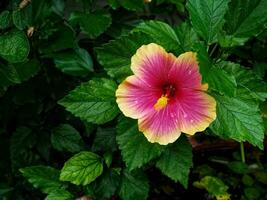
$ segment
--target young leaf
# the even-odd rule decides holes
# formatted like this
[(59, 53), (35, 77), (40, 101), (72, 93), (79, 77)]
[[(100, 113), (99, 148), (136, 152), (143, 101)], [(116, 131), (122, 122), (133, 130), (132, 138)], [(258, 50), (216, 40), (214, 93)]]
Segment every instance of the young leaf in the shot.
[(227, 190), (228, 190), (228, 186), (224, 184), (222, 180), (216, 177), (208, 176), (206, 176), (199, 181), (201, 182), (194, 182), (194, 186), (200, 188), (205, 188), (209, 193), (210, 194), (215, 196), (228, 195)]
[(110, 42), (106, 44), (101, 47), (95, 49), (96, 51), (98, 60), (100, 63), (111, 77), (115, 78), (120, 81), (121, 81), (126, 77), (132, 74), (132, 72), (130, 68), (131, 58), (136, 52), (137, 49), (143, 45), (148, 44), (154, 41), (150, 36), (144, 33), (138, 32), (136, 33), (132, 33), (128, 35), (120, 37), (120, 38)]
[(112, 120), (116, 117), (119, 111), (115, 99), (115, 91), (117, 87), (116, 83), (111, 80), (103, 78), (97, 78), (99, 79), (94, 79), (86, 83), (84, 83), (72, 91), (66, 96), (61, 100), (60, 99), (59, 104), (65, 107), (69, 111), (75, 115), (75, 116), (79, 117), (84, 120), (98, 124), (102, 124)]
[(84, 76), (93, 71), (93, 64), (92, 59), (90, 55), (85, 49), (79, 48), (75, 48), (74, 50), (64, 51), (66, 52), (53, 53), (52, 56), (54, 58), (54, 62), (57, 68), (59, 69), (63, 72), (70, 75), (75, 76)]
[(119, 196), (124, 200), (133, 200), (131, 199), (145, 200), (147, 199), (149, 190), (149, 186), (147, 178), (145, 174), (141, 171), (137, 170), (130, 172), (126, 170), (124, 170), (121, 184), (119, 191)]
[(51, 141), (53, 147), (59, 151), (68, 151), (73, 153), (78, 152), (82, 149), (83, 145), (84, 145), (81, 137), (78, 131), (68, 124), (62, 124), (52, 130)]
[(85, 32), (89, 37), (90, 38), (95, 38), (105, 31), (111, 24), (111, 16), (108, 14), (104, 13), (89, 13), (75, 12), (71, 14), (70, 18), (70, 22), (76, 24), (78, 22), (83, 32)]
[(229, 35), (233, 35), (234, 38), (240, 38), (247, 39), (252, 36), (260, 33), (266, 23), (267, 17), (266, 13), (267, 7), (267, 1), (265, 0), (245, 0), (247, 1), (239, 0), (233, 0), (229, 5), (229, 10), (227, 13), (225, 17), (226, 21), (225, 26), (226, 33)]
[(66, 190), (62, 189), (58, 189), (56, 190), (55, 190), (48, 194), (48, 196), (44, 199), (47, 200), (73, 200), (74, 198), (72, 194)]
[(32, 167), (28, 167), (21, 169), (20, 170), (20, 171), (25, 178), (27, 178), (30, 183), (35, 187), (42, 190), (45, 193), (49, 193), (54, 191), (55, 190), (60, 189), (64, 187), (63, 183), (59, 181), (59, 172), (58, 170), (48, 166), (30, 166)]
[(254, 102), (251, 98), (251, 96), (247, 96), (247, 92), (243, 93), (239, 93), (237, 97), (232, 97), (232, 98), (225, 96), (218, 95), (214, 94), (217, 104), (217, 117), (215, 121), (211, 127), (214, 133), (219, 136), (229, 138), (236, 140), (240, 142), (243, 141), (247, 141), (254, 145), (260, 147), (258, 148), (263, 149), (264, 130), (262, 117), (261, 116), (258, 103)]
[(69, 181), (74, 184), (77, 185), (86, 185), (90, 183), (96, 179), (96, 178), (102, 174), (103, 168), (102, 158), (96, 154), (95, 154), (91, 152), (84, 152), (86, 151), (78, 153), (71, 158), (65, 163), (63, 168), (61, 171), (60, 176), (60, 180), (63, 181)]
[(185, 137), (180, 137), (178, 141), (171, 145), (164, 151), (159, 159), (156, 164), (156, 167), (160, 169), (162, 172), (164, 174), (170, 178), (175, 181), (179, 181), (185, 188), (187, 188), (188, 182), (188, 178), (190, 170), (193, 164), (192, 157), (192, 150), (191, 146)]
[(15, 30), (14, 31), (8, 32), (4, 34), (0, 35), (0, 56), (10, 62), (14, 63), (21, 62), (25, 61), (28, 55), (30, 50), (30, 46), (27, 38), (23, 31)]
[(147, 21), (139, 24), (134, 30), (135, 31), (140, 31), (149, 35), (154, 39), (154, 42), (158, 44), (163, 46), (167, 51), (179, 49), (180, 54), (182, 51), (183, 53), (180, 42), (174, 30), (167, 24), (163, 22), (159, 21), (151, 20), (152, 21)]
[(228, 8), (228, 4), (229, 0), (204, 0), (206, 1), (198, 0), (189, 0), (186, 6), (189, 12), (193, 27), (198, 34), (205, 40), (208, 45), (217, 41), (217, 35), (221, 29), (223, 25), (224, 21), (224, 16)]
[(154, 158), (159, 156), (164, 149), (164, 147), (163, 147), (158, 144), (153, 143), (149, 143), (142, 133), (138, 131), (137, 123), (136, 120), (129, 119), (127, 118), (123, 118), (119, 123), (117, 127), (117, 132), (118, 134), (116, 139), (122, 152), (123, 159), (126, 163), (127, 167), (131, 170), (138, 168), (145, 164)]

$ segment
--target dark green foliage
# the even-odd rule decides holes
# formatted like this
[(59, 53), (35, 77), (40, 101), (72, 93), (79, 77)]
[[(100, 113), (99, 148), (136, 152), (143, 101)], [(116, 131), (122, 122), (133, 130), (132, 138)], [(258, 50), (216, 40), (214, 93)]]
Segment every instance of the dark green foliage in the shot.
[[(0, 200), (15, 199), (22, 200), (31, 199), (60, 200), (85, 199), (103, 200), (114, 199), (130, 200), (135, 199), (224, 199), (258, 200), (266, 198), (267, 171), (266, 154), (263, 150), (267, 126), (267, 86), (266, 81), (267, 53), (267, 0), (83, 0), (1, 0), (0, 5), (0, 171)], [(208, 93), (216, 99), (217, 109), (217, 118), (204, 132), (188, 138), (183, 134), (172, 144), (165, 146), (149, 142), (139, 130), (137, 120), (124, 117), (118, 107), (116, 100), (116, 89), (125, 78), (133, 74), (130, 68), (131, 58), (139, 47), (150, 43), (157, 43), (167, 51), (177, 56), (188, 51), (196, 52), (203, 83), (208, 83), (209, 87)], [(238, 152), (238, 142), (245, 142), (246, 164)]]

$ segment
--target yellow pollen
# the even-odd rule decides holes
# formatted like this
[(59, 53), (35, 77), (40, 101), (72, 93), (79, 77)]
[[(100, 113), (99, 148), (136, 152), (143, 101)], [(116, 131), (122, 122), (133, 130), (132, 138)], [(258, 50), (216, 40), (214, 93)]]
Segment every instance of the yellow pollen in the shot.
[(155, 110), (157, 110), (158, 111), (167, 106), (168, 102), (168, 98), (165, 96), (161, 96), (157, 101), (157, 102), (154, 106)]

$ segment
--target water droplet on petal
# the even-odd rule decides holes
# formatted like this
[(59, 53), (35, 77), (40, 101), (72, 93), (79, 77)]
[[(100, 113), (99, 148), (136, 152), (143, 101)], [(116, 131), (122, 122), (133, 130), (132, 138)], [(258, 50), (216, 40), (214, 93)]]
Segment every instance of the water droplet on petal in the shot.
[(192, 123), (195, 121), (192, 119), (189, 121)]
[(138, 102), (138, 100), (135, 100), (134, 103), (137, 104)]
[(192, 72), (192, 70), (189, 70), (188, 74), (190, 75)]
[(187, 118), (187, 114), (182, 115), (185, 117), (183, 118)]
[(171, 118), (174, 118), (176, 116), (172, 113), (170, 114)]

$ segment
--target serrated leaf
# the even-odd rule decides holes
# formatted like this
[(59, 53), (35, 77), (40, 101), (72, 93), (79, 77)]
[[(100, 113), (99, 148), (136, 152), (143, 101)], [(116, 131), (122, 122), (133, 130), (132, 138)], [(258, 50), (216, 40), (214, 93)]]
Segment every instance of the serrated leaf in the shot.
[(104, 68), (111, 77), (115, 78), (120, 81), (121, 81), (128, 76), (132, 74), (132, 72), (130, 68), (131, 58), (136, 52), (137, 49), (143, 45), (148, 44), (154, 41), (150, 36), (144, 33), (138, 32), (136, 33), (132, 33), (128, 35), (119, 38), (106, 44), (105, 44), (101, 47), (96, 48), (97, 57), (100, 64), (104, 66)]
[(83, 32), (85, 32), (89, 37), (90, 38), (95, 38), (104, 32), (111, 24), (111, 17), (109, 14), (105, 13), (89, 13), (75, 12), (71, 14), (70, 18), (70, 22), (76, 24), (77, 22), (80, 26)]
[(72, 194), (66, 190), (62, 189), (57, 189), (59, 190), (55, 190), (48, 194), (48, 196), (44, 199), (47, 200), (73, 200), (74, 198)]
[(78, 152), (83, 149), (84, 144), (80, 135), (78, 131), (70, 125), (68, 124), (62, 124), (52, 130), (51, 138), (51, 142), (54, 148), (58, 150), (59, 151), (68, 151), (73, 153)]
[(114, 128), (104, 128), (98, 127), (94, 141), (92, 146), (92, 150), (95, 151), (109, 152), (113, 152), (117, 150), (116, 135), (116, 129)]
[(0, 56), (10, 62), (14, 63), (21, 62), (25, 61), (28, 55), (30, 50), (30, 46), (28, 40), (26, 36), (23, 31), (13, 30), (15, 31), (8, 32), (4, 34), (0, 35)]
[(28, 167), (21, 169), (20, 170), (20, 171), (25, 178), (27, 178), (30, 183), (33, 184), (34, 187), (39, 189), (43, 191), (45, 193), (49, 193), (54, 191), (55, 190), (63, 188), (65, 186), (59, 180), (59, 170), (53, 168), (48, 166), (30, 166), (32, 167)]
[(221, 29), (223, 25), (224, 21), (224, 16), (228, 8), (228, 6), (229, 0), (204, 0), (206, 1), (198, 0), (189, 0), (186, 6), (189, 12), (193, 27), (196, 32), (205, 40), (207, 44), (210, 44), (217, 41), (217, 35), (218, 33)]
[(119, 196), (124, 200), (133, 200), (131, 199), (145, 200), (147, 199), (149, 190), (149, 186), (147, 178), (145, 174), (141, 171), (137, 170), (130, 172), (126, 170), (124, 170), (120, 188), (119, 191)]
[(98, 124), (102, 124), (112, 120), (116, 117), (119, 111), (115, 99), (115, 91), (117, 87), (116, 83), (111, 80), (103, 78), (98, 78), (82, 84), (71, 92), (61, 100), (60, 99), (59, 104), (65, 107), (69, 111), (75, 115), (75, 116), (79, 117), (84, 120)]
[(63, 181), (69, 181), (74, 184), (77, 185), (86, 185), (90, 183), (96, 179), (96, 178), (102, 174), (103, 168), (102, 158), (96, 154), (95, 154), (91, 152), (87, 152), (83, 151), (75, 155), (66, 162), (65, 163), (63, 168), (61, 171), (60, 176), (60, 180)]
[(229, 5), (229, 10), (226, 15), (225, 17), (226, 21), (225, 26), (226, 33), (229, 35), (233, 35), (233, 37), (238, 38), (242, 38), (247, 39), (252, 36), (255, 35), (259, 34), (263, 29), (264, 25), (266, 24), (267, 18), (266, 12), (267, 8), (267, 1), (265, 0), (233, 0)]
[(54, 62), (57, 68), (61, 70), (63, 72), (70, 75), (75, 76), (84, 76), (93, 71), (93, 64), (92, 59), (89, 53), (84, 49), (80, 48), (76, 48), (76, 49), (63, 52), (55, 53), (51, 55), (54, 59)]
[(193, 157), (192, 153), (192, 149), (191, 146), (185, 137), (180, 137), (177, 142), (171, 145), (164, 151), (159, 159), (156, 164), (156, 167), (160, 169), (162, 172), (164, 174), (170, 178), (175, 181), (179, 181), (185, 188), (187, 188), (188, 182), (188, 178), (190, 170), (193, 164), (192, 157)]
[(237, 84), (234, 75), (228, 73), (218, 65), (219, 66), (213, 66), (212, 62), (204, 46), (200, 44), (198, 44), (194, 46), (196, 48), (198, 52), (197, 57), (199, 63), (200, 69), (201, 75), (202, 73), (203, 82), (209, 84), (209, 88), (219, 92), (219, 93), (227, 95), (231, 97), (235, 95), (236, 94), (236, 90)]
[(222, 62), (218, 64), (226, 71), (234, 76), (235, 76), (236, 81), (239, 88), (239, 93), (246, 93), (250, 94), (256, 99), (263, 101), (267, 98), (267, 83), (263, 81), (261, 77), (258, 76), (251, 70), (243, 67), (238, 64), (230, 62)]
[(152, 21), (147, 21), (139, 24), (133, 31), (140, 31), (149, 35), (153, 38), (154, 42), (164, 47), (167, 51), (179, 49), (178, 51), (179, 53), (183, 52), (180, 42), (174, 30), (167, 24), (163, 22), (154, 20), (150, 20)]
[(199, 40), (197, 35), (195, 31), (193, 29), (189, 23), (185, 22), (174, 28), (174, 32), (175, 31), (179, 41), (180, 47), (181, 48), (183, 52), (190, 51), (191, 51), (195, 43)]
[(216, 196), (223, 195), (227, 195), (228, 186), (224, 184), (222, 180), (216, 177), (208, 176), (206, 176), (203, 178), (198, 182), (194, 182), (193, 186), (194, 185), (196, 187), (206, 189), (209, 193), (210, 194)]
[(230, 97), (218, 95), (214, 94), (217, 104), (217, 117), (211, 126), (211, 128), (215, 134), (221, 137), (230, 138), (240, 142), (243, 141), (247, 141), (254, 145), (260, 147), (258, 148), (263, 149), (264, 130), (262, 117), (261, 116), (258, 103), (254, 102), (251, 96), (247, 97), (248, 93), (242, 94), (238, 94), (239, 92), (236, 93), (239, 95), (236, 97)]
[(149, 143), (145, 137), (141, 132), (140, 133), (137, 126), (137, 122), (138, 121), (127, 118), (123, 118), (119, 123), (117, 127), (117, 132), (118, 134), (116, 138), (117, 141), (122, 154), (123, 159), (126, 163), (126, 164), (130, 171), (136, 168), (139, 168), (154, 158), (158, 157), (164, 149), (164, 147), (158, 144), (154, 143)]

